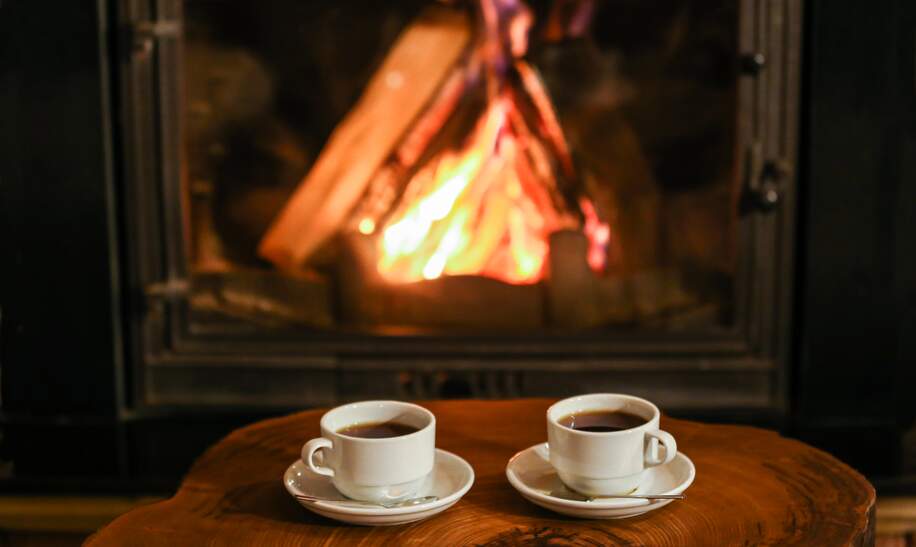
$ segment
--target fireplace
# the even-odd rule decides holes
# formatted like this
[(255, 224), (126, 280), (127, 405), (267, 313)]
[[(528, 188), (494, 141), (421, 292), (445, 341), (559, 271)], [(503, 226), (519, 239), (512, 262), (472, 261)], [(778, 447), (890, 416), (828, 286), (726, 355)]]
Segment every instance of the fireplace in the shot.
[(135, 400), (149, 406), (213, 405), (280, 407), (371, 397), (562, 395), (589, 389), (644, 394), (672, 408), (753, 408), (778, 412), (785, 406), (792, 261), (799, 13), (794, 3), (670, 2), (650, 8), (639, 2), (544, 1), (400, 2), (377, 9), (359, 1), (310, 5), (292, 1), (248, 6), (198, 0), (127, 3), (118, 15), (132, 30), (120, 73), (130, 282), (141, 290), (143, 304), (130, 317)]
[[(524, 53), (503, 58), (531, 67), (557, 119), (574, 170), (537, 184), (556, 184), (571, 222), (534, 238), (548, 245), (535, 279), (519, 282), (453, 270), (430, 280), (374, 283), (379, 257), (364, 261), (356, 251), (378, 252), (377, 231), (359, 232), (360, 218), (351, 207), (318, 252), (289, 268), (261, 254), (261, 243), (368, 91), (367, 85), (406, 33), (428, 18), (465, 21), (463, 47), (440, 71), (466, 68), (483, 19), (479, 1), (388, 2), (384, 7), (357, 0), (324, 3), (145, 0), (78, 2), (14, 0), (0, 4), (0, 258), (0, 467), (6, 487), (85, 491), (89, 475), (94, 489), (171, 487), (197, 454), (233, 427), (268, 415), (351, 399), (548, 396), (607, 390), (643, 394), (677, 417), (761, 423), (816, 444), (893, 487), (906, 469), (900, 434), (912, 424), (913, 280), (912, 238), (914, 153), (912, 92), (914, 5), (848, 7), (831, 1), (654, 2), (652, 11), (628, 0), (606, 2), (528, 1)], [(472, 82), (413, 168), (415, 172), (446, 151), (461, 151), (489, 102), (485, 85)], [(518, 66), (497, 74), (556, 165), (563, 161), (542, 125), (544, 109), (525, 105)], [(603, 265), (591, 263), (584, 196), (607, 231)], [(366, 172), (374, 178), (395, 158), (390, 149)], [(514, 125), (510, 147), (533, 142)], [(416, 116), (388, 146), (402, 148)], [(61, 460), (58, 446), (79, 447)], [(407, 187), (413, 171), (391, 182)], [(353, 204), (376, 204), (365, 192)], [(502, 22), (514, 12), (500, 1)], [(443, 74), (427, 92), (443, 91)], [(427, 98), (416, 115), (432, 111)]]

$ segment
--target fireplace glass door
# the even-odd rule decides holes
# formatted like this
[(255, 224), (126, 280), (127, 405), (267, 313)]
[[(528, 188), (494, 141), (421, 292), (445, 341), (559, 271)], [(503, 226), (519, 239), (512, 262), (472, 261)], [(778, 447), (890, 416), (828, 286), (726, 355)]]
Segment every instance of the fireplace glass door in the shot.
[[(149, 300), (148, 314), (138, 319), (147, 359), (173, 362), (228, 352), (255, 361), (279, 356), (336, 360), (349, 352), (394, 358), (405, 355), (482, 355), (500, 359), (582, 355), (705, 362), (727, 355), (732, 363), (762, 358), (770, 369), (781, 341), (774, 331), (788, 279), (786, 202), (791, 200), (791, 106), (794, 95), (787, 25), (780, 16), (796, 8), (726, 0), (699, 1), (481, 0), (370, 2), (165, 0), (131, 3), (123, 16), (135, 27), (125, 86), (134, 197), (137, 277)], [(139, 151), (146, 137), (155, 151)]]
[(519, 331), (586, 329), (633, 330), (717, 330), (734, 325), (740, 181), (736, 154), (737, 54), (737, 5), (732, 1), (664, 3), (662, 7), (636, 2), (546, 2), (535, 4), (504, 0), (458, 3), (283, 2), (249, 3), (186, 0), (184, 4), (182, 125), (192, 311), (291, 329), (317, 329)]

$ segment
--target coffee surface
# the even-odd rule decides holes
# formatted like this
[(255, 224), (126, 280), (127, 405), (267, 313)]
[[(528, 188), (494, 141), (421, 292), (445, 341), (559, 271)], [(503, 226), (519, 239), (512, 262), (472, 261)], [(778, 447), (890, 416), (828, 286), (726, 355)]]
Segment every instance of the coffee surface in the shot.
[(401, 436), (416, 432), (419, 428), (401, 423), (388, 421), (390, 422), (372, 422), (353, 424), (337, 430), (337, 433), (353, 437), (364, 438), (388, 438)]
[(566, 415), (557, 421), (562, 425), (579, 431), (594, 432), (608, 432), (619, 431), (636, 427), (645, 424), (648, 420), (640, 416), (621, 411), (595, 410)]

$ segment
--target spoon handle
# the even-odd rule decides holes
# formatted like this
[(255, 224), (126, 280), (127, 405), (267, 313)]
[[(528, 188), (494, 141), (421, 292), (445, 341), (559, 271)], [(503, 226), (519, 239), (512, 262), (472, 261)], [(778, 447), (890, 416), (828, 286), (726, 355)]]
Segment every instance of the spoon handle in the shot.
[(327, 498), (323, 498), (311, 496), (305, 496), (297, 495), (296, 498), (301, 501), (312, 502), (320, 502), (318, 501), (330, 502), (348, 505), (371, 506), (383, 506), (379, 503), (356, 500), (338, 500)]
[(593, 497), (589, 498), (589, 501), (597, 501), (603, 499), (615, 499), (619, 498), (630, 499), (644, 499), (655, 500), (676, 499), (681, 500), (686, 499), (686, 494), (672, 494), (642, 495), (634, 494), (632, 495), (617, 495)]
[(349, 505), (377, 507), (391, 508), (418, 505), (425, 503), (433, 502), (438, 500), (438, 496), (427, 496), (388, 503), (384, 503), (356, 500), (340, 500), (303, 495), (296, 495), (295, 498), (301, 501), (314, 502), (322, 501), (331, 502), (342, 505)]

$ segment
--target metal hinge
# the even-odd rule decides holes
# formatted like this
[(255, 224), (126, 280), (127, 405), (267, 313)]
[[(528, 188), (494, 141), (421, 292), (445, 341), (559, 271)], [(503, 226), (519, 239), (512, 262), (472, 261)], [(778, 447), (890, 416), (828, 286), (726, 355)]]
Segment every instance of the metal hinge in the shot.
[(180, 37), (182, 31), (182, 27), (180, 21), (141, 21), (133, 24), (131, 28), (131, 37), (132, 51), (135, 56), (148, 56), (152, 51), (157, 41), (161, 39), (172, 39)]

